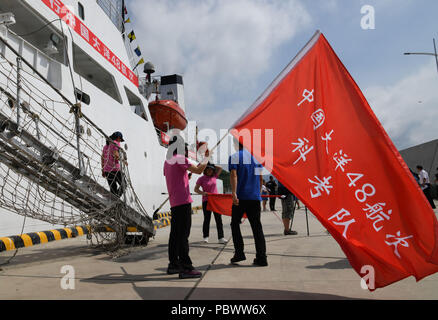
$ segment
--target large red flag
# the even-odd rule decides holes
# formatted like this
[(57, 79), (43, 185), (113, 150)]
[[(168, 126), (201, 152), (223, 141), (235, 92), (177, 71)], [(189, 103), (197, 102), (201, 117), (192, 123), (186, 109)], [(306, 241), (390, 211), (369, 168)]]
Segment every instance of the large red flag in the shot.
[[(271, 156), (273, 165), (272, 174), (303, 201), (340, 245), (356, 272), (364, 277), (364, 271), (372, 267), (375, 273), (375, 288), (382, 287), (412, 275), (418, 280), (438, 271), (437, 238), (437, 221), (434, 213), (408, 168), (370, 107), (359, 88), (322, 34), (318, 32), (315, 36), (264, 93), (233, 127), (240, 135), (245, 128), (254, 134), (262, 128), (262, 137), (251, 142), (246, 139), (241, 139), (245, 147), (262, 163)], [(269, 147), (265, 142), (263, 129), (273, 129), (273, 146)]]

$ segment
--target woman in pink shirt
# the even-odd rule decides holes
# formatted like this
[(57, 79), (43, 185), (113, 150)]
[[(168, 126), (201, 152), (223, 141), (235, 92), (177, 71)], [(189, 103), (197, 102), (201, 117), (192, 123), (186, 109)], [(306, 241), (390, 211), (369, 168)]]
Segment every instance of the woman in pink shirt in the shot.
[(207, 156), (198, 166), (191, 164), (187, 157), (188, 150), (183, 138), (179, 136), (174, 136), (170, 141), (167, 155), (167, 159), (164, 164), (164, 174), (166, 181), (171, 209), (171, 226), (170, 230), (168, 251), (169, 257), (169, 263), (167, 271), (168, 274), (179, 274), (179, 279), (194, 278), (199, 278), (202, 274), (193, 267), (192, 262), (189, 256), (189, 244), (188, 239), (190, 234), (192, 207), (191, 208), (192, 199), (190, 193), (188, 171), (197, 174), (201, 174), (205, 169), (208, 162)]
[(124, 142), (123, 136), (121, 132), (114, 132), (109, 138), (112, 140), (107, 142), (103, 149), (102, 154), (101, 160), (102, 170), (102, 176), (106, 178), (111, 191), (113, 194), (119, 197), (124, 193), (124, 180), (120, 165), (120, 155), (119, 151), (121, 142)]
[[(202, 195), (204, 219), (203, 228), (203, 234), (204, 242), (208, 243), (209, 238), (209, 234), (211, 215), (212, 212), (207, 210), (208, 198), (208, 194), (218, 194), (217, 185), (217, 179), (221, 172), (222, 172), (222, 168), (216, 166), (212, 164), (208, 164), (204, 171), (204, 175), (198, 179), (195, 188), (195, 192)], [(219, 243), (224, 244), (228, 242), (224, 237), (223, 226), (222, 219), (220, 214), (213, 212), (216, 223), (218, 235)], [(202, 188), (202, 191), (199, 189)]]

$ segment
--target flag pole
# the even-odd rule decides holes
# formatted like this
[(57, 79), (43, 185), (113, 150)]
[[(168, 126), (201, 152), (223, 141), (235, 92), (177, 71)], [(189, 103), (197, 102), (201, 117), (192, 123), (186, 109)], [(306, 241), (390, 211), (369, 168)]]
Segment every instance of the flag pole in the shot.
[(169, 199), (169, 197), (167, 197), (167, 199), (154, 211), (153, 216), (153, 220), (157, 220), (158, 218), (158, 216), (157, 216), (159, 209), (160, 211), (162, 207), (166, 204)]
[(306, 219), (307, 231), (307, 236), (310, 236), (309, 230), (308, 217), (308, 209), (306, 205), (305, 208)]
[(280, 83), (289, 72), (302, 60), (305, 55), (313, 46), (317, 41), (322, 34), (320, 30), (317, 30), (311, 39), (307, 43), (292, 60), (282, 71), (274, 80), (269, 86), (257, 99), (245, 112), (233, 125), (233, 128), (245, 118), (249, 114), (257, 108), (266, 98)]
[(228, 130), (228, 131), (219, 141), (209, 152), (213, 152), (214, 150), (218, 148), (218, 147), (225, 139), (230, 133), (231, 129)]
[[(293, 207), (294, 216), (292, 217), (296, 217), (295, 216), (297, 205), (297, 201), (299, 200), (294, 200), (294, 209)], [(290, 226), (289, 225), (289, 230), (292, 230), (293, 220), (294, 219), (291, 219)], [(294, 197), (297, 199), (295, 196)]]

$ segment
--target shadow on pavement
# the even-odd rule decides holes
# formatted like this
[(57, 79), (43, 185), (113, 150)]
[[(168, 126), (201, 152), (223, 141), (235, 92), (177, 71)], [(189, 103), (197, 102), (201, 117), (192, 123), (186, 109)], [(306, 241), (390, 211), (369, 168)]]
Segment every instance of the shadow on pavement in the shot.
[(308, 266), (305, 268), (312, 269), (333, 269), (331, 270), (338, 269), (350, 269), (352, 268), (348, 260), (349, 259), (340, 259), (340, 260), (329, 262), (328, 262), (323, 265), (318, 265)]
[(109, 284), (132, 283), (138, 282), (161, 281), (174, 281), (178, 279), (178, 275), (168, 275), (163, 272), (158, 273), (146, 274), (134, 275), (122, 273), (112, 273), (100, 275), (93, 277), (79, 280), (82, 282), (88, 283), (105, 284), (105, 285)]
[[(142, 300), (185, 300), (190, 294), (190, 300), (356, 300), (352, 298), (330, 294), (280, 290), (251, 289), (231, 288), (196, 288), (191, 295), (192, 287), (190, 284), (186, 287), (181, 286), (175, 287), (170, 286), (162, 287), (142, 287), (141, 284), (149, 281), (165, 281), (174, 283), (181, 282), (187, 284), (197, 279), (187, 280), (179, 280), (177, 276), (163, 276), (163, 273), (149, 274), (140, 275), (118, 274), (113, 273), (81, 280), (83, 282), (89, 282), (99, 284), (108, 284), (131, 283), (135, 291)], [(219, 267), (232, 267), (224, 265)], [(239, 267), (250, 267), (248, 266), (236, 266)]]
[[(290, 300), (354, 300), (354, 299), (346, 297), (328, 294), (314, 293), (294, 291), (276, 290), (252, 289), (228, 288), (197, 288), (190, 297), (190, 300), (217, 300), (221, 301), (226, 300)], [(187, 296), (188, 288), (180, 287), (167, 288), (157, 287), (153, 287), (143, 288), (135, 286), (134, 288), (137, 294), (144, 300), (152, 299), (165, 300), (180, 300)]]
[[(48, 248), (43, 245), (39, 247), (19, 248), (16, 256), (12, 259), (10, 263), (2, 266), (3, 270), (24, 264), (27, 265), (34, 263), (40, 263), (48, 261), (52, 262), (63, 258), (94, 257), (104, 253), (104, 252), (98, 249), (94, 249), (86, 245), (67, 246), (52, 248)], [(0, 264), (4, 264), (15, 251), (16, 250), (8, 252), (8, 254), (0, 258)]]

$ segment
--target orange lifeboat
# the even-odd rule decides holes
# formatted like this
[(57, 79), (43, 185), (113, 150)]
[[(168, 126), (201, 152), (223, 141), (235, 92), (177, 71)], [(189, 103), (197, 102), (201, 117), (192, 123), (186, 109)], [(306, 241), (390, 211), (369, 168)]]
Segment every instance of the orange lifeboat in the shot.
[(187, 120), (185, 116), (185, 113), (175, 101), (169, 100), (158, 100), (149, 103), (149, 110), (155, 126), (158, 129), (164, 132), (168, 132), (169, 130), (174, 128), (182, 130), (186, 128), (187, 124)]

